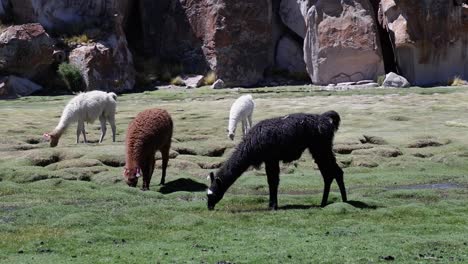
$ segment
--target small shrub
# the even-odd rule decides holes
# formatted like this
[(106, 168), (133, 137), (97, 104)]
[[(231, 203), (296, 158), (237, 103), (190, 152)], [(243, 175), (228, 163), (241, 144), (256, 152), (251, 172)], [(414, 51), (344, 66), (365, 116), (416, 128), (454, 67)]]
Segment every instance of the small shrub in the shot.
[(82, 35), (76, 35), (69, 37), (65, 38), (64, 41), (66, 43), (69, 45), (71, 43), (88, 43), (90, 42), (90, 38), (85, 34), (80, 34)]
[(169, 82), (173, 85), (180, 86), (184, 86), (185, 84), (183, 80), (180, 76), (178, 76), (174, 78)]
[(468, 83), (465, 79), (464, 81), (460, 76), (456, 76), (449, 82), (451, 86), (459, 86), (468, 85)]
[(386, 76), (385, 75), (381, 75), (377, 77), (377, 82), (379, 86), (382, 86)]
[(204, 85), (211, 85), (215, 82), (217, 78), (216, 74), (212, 71), (211, 71), (209, 72), (208, 72), (204, 78), (204, 82), (203, 80)]
[(83, 78), (79, 69), (75, 66), (68, 63), (61, 63), (58, 68), (58, 73), (59, 75), (65, 83), (68, 88), (71, 92), (80, 92), (85, 90), (85, 86)]

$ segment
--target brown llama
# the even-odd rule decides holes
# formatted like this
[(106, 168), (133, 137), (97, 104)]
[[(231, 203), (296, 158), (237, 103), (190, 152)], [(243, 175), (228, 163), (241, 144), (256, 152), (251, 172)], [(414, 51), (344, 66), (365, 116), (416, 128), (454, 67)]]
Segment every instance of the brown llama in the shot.
[(150, 183), (155, 164), (155, 153), (159, 150), (162, 156), (162, 175), (160, 183), (163, 186), (165, 182), (166, 170), (169, 158), (169, 153), (173, 131), (173, 123), (171, 118), (166, 110), (158, 109), (154, 108), (145, 110), (139, 113), (129, 125), (126, 138), (126, 162), (123, 175), (127, 184), (132, 187), (136, 187), (139, 177), (143, 176), (143, 182), (142, 191), (149, 190)]

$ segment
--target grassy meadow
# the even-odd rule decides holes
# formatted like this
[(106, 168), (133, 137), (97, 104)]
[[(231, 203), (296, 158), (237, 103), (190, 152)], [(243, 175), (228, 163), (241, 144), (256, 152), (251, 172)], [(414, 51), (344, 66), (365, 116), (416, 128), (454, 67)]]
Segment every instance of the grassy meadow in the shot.
[[(29, 97), (0, 102), (0, 263), (386, 263), (468, 263), (468, 88), (431, 88), (383, 89), (331, 92), (308, 86), (273, 88), (212, 90), (207, 87), (188, 90), (162, 90), (118, 96), (117, 129), (117, 142), (112, 143), (110, 128), (103, 144), (98, 144), (99, 122), (86, 125), (89, 144), (75, 144), (76, 124), (72, 125), (54, 149), (42, 140), (42, 133), (51, 131), (58, 122), (62, 109), (71, 96)], [(342, 203), (336, 183), (332, 185), (328, 206), (320, 208), (323, 180), (309, 154), (305, 152), (299, 161), (282, 165), (278, 211), (268, 211), (268, 186), (263, 168), (249, 170), (240, 177), (212, 212), (206, 209), (207, 174), (222, 165), (242, 136), (239, 127), (234, 142), (227, 139), (226, 131), (229, 108), (233, 101), (242, 93), (251, 93), (256, 101), (254, 123), (266, 118), (297, 112), (319, 113), (332, 109), (340, 113), (342, 122), (335, 139), (335, 152), (340, 165), (344, 170), (349, 203)], [(121, 177), (125, 158), (124, 142), (127, 125), (139, 111), (153, 107), (164, 108), (172, 115), (175, 127), (166, 185), (158, 186), (160, 178), (160, 160), (154, 173), (150, 191), (145, 192), (126, 186)]]

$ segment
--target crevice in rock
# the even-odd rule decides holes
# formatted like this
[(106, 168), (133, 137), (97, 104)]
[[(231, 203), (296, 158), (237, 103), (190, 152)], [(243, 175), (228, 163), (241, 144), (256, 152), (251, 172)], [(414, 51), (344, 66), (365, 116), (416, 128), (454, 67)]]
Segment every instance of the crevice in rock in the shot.
[(370, 0), (373, 9), (379, 36), (381, 46), (381, 50), (383, 58), (385, 71), (386, 73), (393, 72), (400, 74), (396, 60), (396, 57), (394, 51), (390, 34), (383, 26), (379, 17), (379, 10), (380, 0)]

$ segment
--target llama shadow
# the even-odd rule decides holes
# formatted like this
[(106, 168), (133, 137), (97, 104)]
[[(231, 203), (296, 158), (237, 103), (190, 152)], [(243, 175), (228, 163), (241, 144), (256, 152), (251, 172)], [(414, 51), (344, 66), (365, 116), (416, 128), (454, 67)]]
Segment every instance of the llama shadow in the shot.
[(356, 201), (350, 200), (346, 202), (354, 207), (361, 209), (374, 209), (374, 210), (378, 208), (378, 206), (374, 205), (370, 205), (360, 201)]
[[(311, 205), (295, 204), (291, 205), (280, 206), (277, 210), (305, 210), (315, 208), (321, 208), (321, 206), (319, 205)], [(374, 210), (378, 208), (378, 206), (374, 205), (370, 205), (360, 201), (356, 201), (350, 200), (352, 201), (347, 201), (346, 203), (356, 208), (363, 209), (374, 209)], [(331, 201), (327, 203), (327, 206), (332, 204), (335, 203)]]
[(200, 192), (205, 191), (208, 187), (207, 185), (200, 183), (188, 178), (182, 178), (167, 183), (161, 187), (160, 186), (159, 192), (163, 194), (167, 194), (180, 191), (191, 192)]
[(279, 205), (278, 210), (305, 210), (315, 208), (320, 208), (320, 206), (318, 205), (308, 205), (296, 204), (292, 204), (290, 205), (280, 206)]

